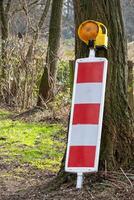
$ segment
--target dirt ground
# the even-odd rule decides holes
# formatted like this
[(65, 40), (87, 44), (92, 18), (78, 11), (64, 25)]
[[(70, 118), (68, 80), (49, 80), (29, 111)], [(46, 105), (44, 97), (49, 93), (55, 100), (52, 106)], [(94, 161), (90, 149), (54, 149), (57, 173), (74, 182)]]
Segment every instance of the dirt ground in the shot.
[[(1, 159), (0, 166), (0, 200), (58, 200), (73, 200), (77, 199), (82, 200), (90, 199), (97, 200), (134, 200), (134, 176), (132, 172), (126, 173), (121, 171), (117, 173), (113, 172), (106, 174), (102, 171), (99, 176), (100, 178), (96, 181), (91, 181), (89, 178), (84, 181), (84, 185), (82, 190), (75, 189), (75, 184), (70, 182), (64, 184), (59, 187), (55, 188), (56, 184), (55, 179), (57, 174), (55, 174), (34, 168), (27, 164), (20, 166), (18, 162), (7, 164), (2, 162)], [(50, 185), (54, 183), (54, 188)], [(52, 188), (48, 190), (50, 186)], [(95, 174), (91, 176), (96, 176)]]

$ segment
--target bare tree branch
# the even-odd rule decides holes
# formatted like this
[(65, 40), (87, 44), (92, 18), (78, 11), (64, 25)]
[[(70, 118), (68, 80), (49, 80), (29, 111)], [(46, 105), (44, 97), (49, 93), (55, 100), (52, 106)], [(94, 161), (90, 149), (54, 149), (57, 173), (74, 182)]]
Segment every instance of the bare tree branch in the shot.
[(39, 31), (42, 27), (46, 17), (47, 16), (51, 1), (52, 0), (47, 0), (46, 4), (40, 19), (38, 25), (37, 30), (36, 30), (34, 35), (33, 36), (32, 42), (30, 46), (29, 47), (26, 57), (27, 64), (29, 62), (30, 62), (32, 55), (34, 46), (36, 43), (38, 39)]
[(43, 24), (48, 12), (50, 6), (51, 0), (47, 0), (46, 3), (44, 10), (39, 22), (38, 27), (40, 30), (42, 28)]
[(40, 0), (36, 0), (31, 3), (27, 5), (29, 6), (27, 7), (30, 7), (38, 3), (39, 1)]
[[(29, 8), (28, 12), (30, 12), (30, 10), (32, 9), (32, 5), (33, 6), (37, 5), (35, 6), (40, 5), (44, 5), (40, 3), (39, 4), (39, 0), (35, 0), (35, 1), (28, 4), (27, 5), (28, 9)], [(16, 12), (19, 12), (25, 9), (22, 7), (18, 9), (15, 9), (12, 13), (13, 16)], [(25, 3), (23, 1), (21, 2), (20, 0), (20, 4)], [(30, 9), (30, 8), (31, 8), (31, 9)]]
[(8, 0), (7, 5), (5, 9), (5, 12), (7, 15), (10, 9), (12, 0)]

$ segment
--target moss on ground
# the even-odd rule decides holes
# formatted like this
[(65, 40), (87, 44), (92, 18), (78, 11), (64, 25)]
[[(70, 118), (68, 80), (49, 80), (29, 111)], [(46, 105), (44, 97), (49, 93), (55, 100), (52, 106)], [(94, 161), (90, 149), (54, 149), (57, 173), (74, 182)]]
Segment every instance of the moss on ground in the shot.
[(22, 164), (27, 163), (31, 165), (40, 169), (43, 169), (55, 172), (59, 169), (60, 164), (64, 151), (65, 147), (64, 138), (65, 137), (64, 132), (64, 128), (62, 125), (58, 124), (31, 123), (27, 123), (22, 121), (14, 121), (9, 118), (9, 117), (11, 113), (8, 112), (3, 110), (0, 110), (0, 156), (3, 160), (3, 161), (8, 163), (16, 161), (21, 165)]

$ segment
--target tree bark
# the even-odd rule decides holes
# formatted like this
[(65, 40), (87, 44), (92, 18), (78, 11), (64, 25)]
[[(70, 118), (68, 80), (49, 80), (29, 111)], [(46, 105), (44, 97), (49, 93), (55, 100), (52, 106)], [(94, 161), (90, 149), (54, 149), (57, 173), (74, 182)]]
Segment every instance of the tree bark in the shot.
[(133, 112), (134, 110), (134, 89), (133, 85), (134, 81), (134, 73), (133, 75), (134, 63), (132, 61), (128, 61), (128, 98), (130, 106)]
[(49, 38), (47, 51), (46, 62), (44, 69), (43, 76), (42, 74), (39, 90), (39, 94), (37, 104), (38, 106), (42, 106), (43, 102), (45, 102), (54, 95), (54, 91), (56, 80), (56, 66), (58, 59), (58, 52), (60, 44), (60, 38), (61, 24), (62, 8), (63, 4), (63, 0), (53, 0), (52, 5), (51, 17), (50, 21), (49, 32)]
[(70, 95), (72, 98), (73, 87), (74, 77), (75, 65), (75, 61), (73, 60), (69, 60), (69, 64), (70, 72), (69, 77), (70, 75)]
[(0, 14), (1, 30), (1, 41), (2, 39), (1, 48), (1, 56), (2, 66), (2, 70), (1, 77), (4, 78), (5, 78), (6, 74), (5, 70), (6, 62), (7, 53), (6, 52), (6, 42), (8, 38), (8, 26), (9, 16), (8, 16), (11, 5), (11, 0), (8, 0), (8, 1), (5, 9), (4, 6), (4, 1), (2, 0), (0, 2)]

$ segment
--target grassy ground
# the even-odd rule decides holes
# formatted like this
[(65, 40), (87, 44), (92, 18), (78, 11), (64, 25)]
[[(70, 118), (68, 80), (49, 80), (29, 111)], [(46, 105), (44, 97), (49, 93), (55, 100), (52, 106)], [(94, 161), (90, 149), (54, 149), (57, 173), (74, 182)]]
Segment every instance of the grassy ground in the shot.
[(9, 112), (2, 110), (0, 110), (0, 157), (3, 158), (3, 162), (8, 163), (10, 163), (14, 161), (19, 161), (20, 165), (26, 163), (30, 164), (30, 165), (39, 169), (45, 169), (53, 172), (57, 172), (58, 171), (63, 154), (65, 145), (64, 140), (65, 134), (64, 136), (63, 126), (58, 124), (31, 123), (27, 123), (20, 121), (13, 121), (9, 118), (10, 114)]

